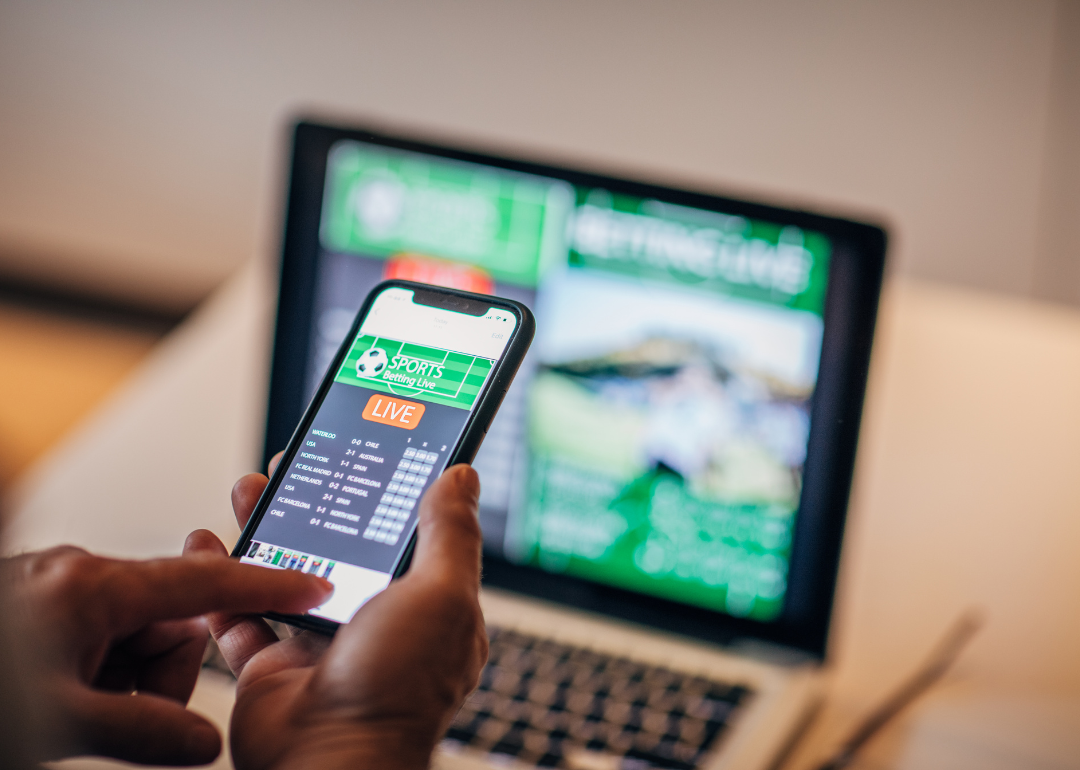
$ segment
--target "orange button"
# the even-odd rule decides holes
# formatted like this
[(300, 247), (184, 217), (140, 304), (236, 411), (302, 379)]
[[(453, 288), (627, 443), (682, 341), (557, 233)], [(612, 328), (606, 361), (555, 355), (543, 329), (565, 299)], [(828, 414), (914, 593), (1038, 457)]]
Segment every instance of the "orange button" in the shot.
[(403, 400), (383, 395), (372, 395), (369, 400), (362, 414), (364, 419), (384, 424), (411, 430), (417, 426), (425, 410), (425, 406), (421, 403)]

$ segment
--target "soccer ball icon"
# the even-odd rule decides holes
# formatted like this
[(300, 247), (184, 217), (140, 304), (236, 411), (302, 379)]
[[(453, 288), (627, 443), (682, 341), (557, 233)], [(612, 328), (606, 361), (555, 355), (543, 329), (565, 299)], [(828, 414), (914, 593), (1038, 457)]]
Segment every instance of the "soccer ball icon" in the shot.
[(388, 360), (386, 352), (382, 349), (373, 347), (368, 349), (359, 356), (355, 365), (357, 376), (368, 378), (375, 377), (385, 369), (388, 364)]

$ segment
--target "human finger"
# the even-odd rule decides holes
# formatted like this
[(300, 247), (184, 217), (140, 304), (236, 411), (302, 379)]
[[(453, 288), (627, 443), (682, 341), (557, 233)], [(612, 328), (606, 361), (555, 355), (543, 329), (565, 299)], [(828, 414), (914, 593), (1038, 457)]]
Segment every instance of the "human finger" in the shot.
[[(210, 631), (223, 657), (234, 675), (239, 676), (250, 659), (267, 647), (278, 642), (278, 637), (264, 619), (252, 615), (227, 612), (213, 612), (206, 616)], [(206, 530), (197, 530), (189, 535), (184, 547), (184, 553), (204, 553), (221, 556), (228, 556), (224, 544), (212, 533)]]
[(194, 552), (184, 557), (137, 562), (99, 559), (97, 581), (100, 600), (107, 604), (117, 625), (116, 632), (132, 632), (154, 621), (203, 615), (211, 612), (256, 613), (268, 612), (299, 613), (323, 603), (332, 592), (334, 586), (327, 580), (292, 570), (272, 570), (254, 565), (246, 565), (220, 555)]
[(151, 625), (126, 642), (125, 646), (143, 659), (136, 683), (136, 691), (143, 693), (154, 693), (186, 705), (196, 684), (209, 635), (207, 621), (203, 618), (190, 618), (181, 620), (167, 621)]
[(438, 594), (436, 606), (449, 609), (460, 619), (471, 618), (464, 628), (471, 627), (471, 644), (462, 640), (462, 649), (469, 652), (460, 662), (462, 681), (467, 683), (466, 692), (475, 687), (488, 652), (488, 640), (479, 603), (482, 539), (478, 515), (480, 484), (476, 472), (468, 465), (457, 465), (447, 470), (429, 490), (421, 504), (417, 550), (411, 571)]
[(478, 520), (479, 480), (475, 471), (467, 465), (459, 464), (445, 471), (428, 490), (421, 501), (415, 555), (410, 570), (410, 574), (425, 575), (445, 579), (479, 590), (482, 538)]
[(182, 552), (185, 556), (189, 555), (200, 554), (212, 556), (229, 557), (229, 552), (226, 547), (213, 532), (203, 529), (191, 531), (186, 539)]
[(283, 455), (283, 451), (274, 455), (268, 464), (268, 472), (267, 476), (257, 473), (247, 474), (237, 481), (233, 488), (231, 496), (234, 513), (240, 528), (244, 529), (269, 479), (273, 474)]
[(268, 476), (272, 476), (274, 473), (283, 456), (284, 451), (279, 451), (272, 457), (268, 464)]
[(217, 729), (206, 719), (190, 711), (177, 701), (150, 694), (132, 695), (100, 692), (86, 688), (79, 690), (68, 702), (77, 732), (73, 737), (79, 751), (141, 764), (182, 766), (208, 764), (220, 754), (222, 742)]
[(231, 499), (234, 515), (241, 530), (245, 528), (263, 491), (268, 483), (268, 478), (262, 474), (252, 473), (240, 478), (235, 484), (231, 493)]
[(100, 689), (121, 692), (150, 692), (186, 704), (196, 683), (208, 637), (207, 624), (203, 617), (152, 623), (110, 649), (94, 679), (94, 686)]

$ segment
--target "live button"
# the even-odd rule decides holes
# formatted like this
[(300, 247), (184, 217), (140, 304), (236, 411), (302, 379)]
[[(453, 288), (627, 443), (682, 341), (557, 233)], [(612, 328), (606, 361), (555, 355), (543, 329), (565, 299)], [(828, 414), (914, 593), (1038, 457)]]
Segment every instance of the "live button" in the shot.
[(410, 430), (418, 425), (426, 407), (421, 403), (404, 400), (382, 395), (372, 395), (369, 400), (362, 414), (363, 419)]

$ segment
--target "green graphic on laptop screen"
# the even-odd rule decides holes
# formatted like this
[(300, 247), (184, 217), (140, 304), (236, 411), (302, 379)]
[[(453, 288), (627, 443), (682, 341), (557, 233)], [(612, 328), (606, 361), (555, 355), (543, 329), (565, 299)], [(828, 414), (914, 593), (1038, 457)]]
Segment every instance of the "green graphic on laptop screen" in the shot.
[(332, 151), (321, 239), (329, 249), (385, 258), (397, 253), (427, 254), (479, 267), (497, 280), (533, 287), (546, 267), (566, 258), (560, 251), (563, 230), (573, 204), (571, 188), (563, 182), (521, 174), (495, 173), (488, 167), (344, 142)]
[[(341, 338), (327, 332), (373, 284), (385, 277), (411, 278), (506, 296), (534, 307), (538, 323), (533, 350), (475, 462), (484, 482), (485, 548), (512, 562), (767, 622), (783, 610), (823, 334), (823, 316), (832, 245), (820, 232), (570, 184), (565, 181), (345, 140), (330, 151), (320, 231), (321, 259), (310, 382), (316, 382)], [(489, 360), (382, 339), (360, 338), (336, 375), (337, 382), (467, 410), (489, 374)]]

